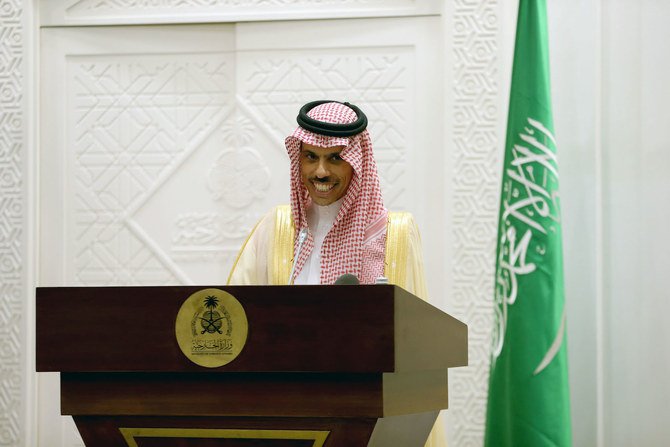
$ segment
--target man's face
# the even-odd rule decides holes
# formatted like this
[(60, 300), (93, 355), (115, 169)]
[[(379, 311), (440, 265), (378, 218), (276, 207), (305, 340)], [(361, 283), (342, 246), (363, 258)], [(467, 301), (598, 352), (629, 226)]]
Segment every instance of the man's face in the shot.
[(323, 206), (331, 204), (343, 197), (349, 186), (353, 173), (353, 168), (339, 156), (344, 147), (338, 146), (326, 148), (311, 145), (303, 142), (301, 145), (300, 164), (301, 179), (314, 203)]

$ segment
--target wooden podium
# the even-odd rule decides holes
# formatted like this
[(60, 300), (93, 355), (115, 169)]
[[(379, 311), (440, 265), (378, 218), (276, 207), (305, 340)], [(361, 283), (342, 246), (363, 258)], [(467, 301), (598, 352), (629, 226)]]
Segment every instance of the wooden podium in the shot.
[[(363, 285), (359, 286), (212, 286), (231, 294), (243, 307), (248, 326), (245, 344), (237, 357), (221, 367), (201, 367), (184, 354), (175, 334), (177, 317), (186, 299), (207, 287), (46, 287), (37, 289), (37, 371), (59, 371), (61, 375), (61, 413), (72, 416), (87, 447), (286, 447), (290, 446), (337, 447), (422, 447), (440, 409), (447, 408), (447, 368), (467, 365), (467, 326), (402, 289), (391, 285)], [(220, 317), (202, 325), (203, 331), (222, 332)], [(189, 329), (199, 333), (200, 327), (194, 323)]]

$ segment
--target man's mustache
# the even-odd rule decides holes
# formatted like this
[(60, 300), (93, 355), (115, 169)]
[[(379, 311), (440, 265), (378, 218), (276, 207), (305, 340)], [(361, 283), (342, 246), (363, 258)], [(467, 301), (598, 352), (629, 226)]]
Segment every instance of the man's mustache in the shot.
[(317, 177), (314, 177), (310, 178), (310, 181), (313, 181), (321, 183), (329, 183), (333, 182), (330, 176), (326, 177), (320, 178)]

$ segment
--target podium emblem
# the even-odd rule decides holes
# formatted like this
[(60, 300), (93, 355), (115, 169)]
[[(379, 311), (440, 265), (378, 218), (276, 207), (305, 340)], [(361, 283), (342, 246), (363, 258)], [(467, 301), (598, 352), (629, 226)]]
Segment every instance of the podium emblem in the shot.
[(201, 366), (211, 368), (219, 367), (227, 364), (234, 360), (241, 352), (246, 342), (248, 331), (248, 323), (244, 309), (241, 304), (233, 295), (220, 289), (208, 288), (196, 292), (186, 299), (178, 312), (175, 325), (175, 332), (178, 344), (181, 350), (188, 359)]

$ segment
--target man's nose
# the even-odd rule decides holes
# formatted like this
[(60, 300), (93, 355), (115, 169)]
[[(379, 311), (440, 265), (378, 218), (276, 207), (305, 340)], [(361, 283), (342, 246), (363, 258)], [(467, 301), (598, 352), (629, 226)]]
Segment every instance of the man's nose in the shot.
[(316, 173), (316, 177), (319, 178), (324, 178), (329, 176), (329, 172), (327, 164), (325, 160), (319, 160), (317, 167)]

